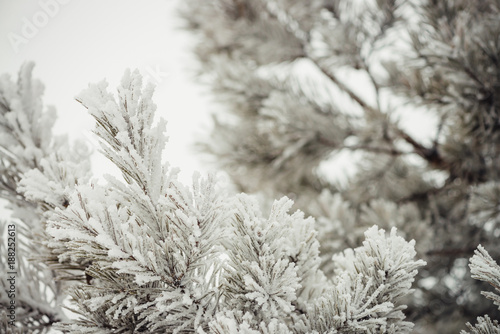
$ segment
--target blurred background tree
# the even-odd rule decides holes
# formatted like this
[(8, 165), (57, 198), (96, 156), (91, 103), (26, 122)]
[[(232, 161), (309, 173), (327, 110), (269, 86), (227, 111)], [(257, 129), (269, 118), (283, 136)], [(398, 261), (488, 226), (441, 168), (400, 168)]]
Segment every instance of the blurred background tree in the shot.
[(416, 323), (415, 333), (457, 333), (467, 321), (475, 322), (478, 315), (487, 314), (500, 319), (496, 306), (478, 294), (486, 285), (472, 279), (467, 264), (478, 244), (482, 244), (494, 259), (499, 259), (500, 181), (499, 87), (500, 83), (500, 2), (492, 0), (465, 1), (319, 0), (304, 1), (282, 0), (219, 0), (202, 2), (187, 0), (181, 11), (189, 29), (198, 36), (195, 52), (200, 62), (200, 78), (211, 86), (218, 104), (212, 132), (199, 144), (201, 150), (210, 152), (217, 165), (227, 172), (239, 190), (272, 198), (286, 195), (294, 199), (297, 207), (316, 218), (323, 262), (321, 267), (328, 276), (335, 271), (328, 260), (340, 250), (358, 245), (365, 229), (373, 224), (386, 228), (396, 226), (408, 239), (415, 238), (418, 252), (429, 263), (418, 275), (416, 293), (410, 298), (407, 316)]

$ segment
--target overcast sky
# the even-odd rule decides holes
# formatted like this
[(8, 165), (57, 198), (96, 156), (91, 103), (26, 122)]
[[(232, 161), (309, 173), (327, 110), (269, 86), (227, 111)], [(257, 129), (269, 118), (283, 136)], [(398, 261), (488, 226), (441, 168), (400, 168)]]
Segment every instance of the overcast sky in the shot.
[[(176, 9), (182, 0), (151, 0), (145, 1), (123, 0), (0, 0), (0, 73), (9, 72), (15, 77), (19, 68), (24, 61), (36, 61), (34, 76), (42, 80), (46, 87), (44, 103), (55, 105), (59, 117), (55, 127), (56, 134), (68, 133), (71, 138), (93, 138), (90, 134), (94, 121), (73, 98), (91, 82), (97, 82), (106, 78), (110, 84), (110, 89), (114, 90), (126, 68), (137, 68), (158, 86), (154, 99), (158, 107), (158, 114), (168, 121), (167, 132), (170, 139), (165, 156), (172, 166), (181, 168), (181, 179), (189, 184), (193, 171), (198, 170), (203, 173), (207, 170), (191, 147), (202, 131), (210, 126), (209, 100), (206, 88), (196, 85), (193, 73), (196, 63), (190, 49), (193, 36), (180, 28), (183, 23), (176, 13)], [(411, 134), (425, 143), (433, 138), (432, 126), (437, 120), (428, 119), (424, 112), (408, 113), (402, 108), (401, 126)], [(326, 174), (335, 176), (349, 174), (351, 160), (341, 156), (322, 165)], [(96, 153), (93, 159), (93, 169), (98, 176), (116, 170), (107, 160)], [(346, 83), (351, 83), (357, 78), (346, 78)]]
[[(44, 103), (54, 105), (59, 113), (55, 129), (57, 134), (68, 133), (71, 138), (92, 138), (93, 119), (87, 115), (85, 109), (74, 100), (74, 96), (84, 89), (91, 82), (97, 82), (105, 78), (110, 83), (109, 87), (113, 92), (126, 68), (137, 68), (150, 80), (158, 85), (154, 99), (158, 107), (157, 114), (168, 120), (167, 131), (170, 138), (165, 155), (172, 165), (180, 167), (182, 180), (190, 182), (193, 170), (205, 170), (190, 148), (196, 135), (209, 125), (207, 96), (202, 87), (196, 85), (191, 72), (196, 65), (189, 49), (192, 36), (179, 28), (183, 22), (175, 15), (179, 0), (152, 0), (144, 1), (122, 0), (39, 0), (0, 0), (0, 73), (10, 73), (17, 81), (17, 73), (22, 63), (29, 61), (35, 61), (34, 77), (41, 79), (45, 86)], [(110, 164), (96, 153), (92, 166), (98, 175), (112, 170)]]

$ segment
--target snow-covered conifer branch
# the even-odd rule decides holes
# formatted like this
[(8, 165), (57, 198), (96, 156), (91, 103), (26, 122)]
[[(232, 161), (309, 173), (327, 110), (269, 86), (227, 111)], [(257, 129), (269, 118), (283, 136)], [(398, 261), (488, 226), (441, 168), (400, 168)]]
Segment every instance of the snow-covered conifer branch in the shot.
[(474, 256), (470, 260), (470, 265), (471, 270), (472, 278), (487, 282), (494, 287), (497, 293), (487, 292), (482, 292), (483, 295), (490, 299), (500, 308), (500, 296), (497, 294), (500, 293), (500, 266), (496, 263), (485, 249), (479, 244)]
[[(50, 282), (53, 278), (50, 272), (42, 264), (28, 260), (29, 256), (35, 255), (33, 249), (33, 241), (29, 239), (29, 226), (18, 220), (5, 221), (0, 219), (0, 231), (2, 238), (0, 244), (0, 333), (26, 333), (31, 330), (46, 334), (54, 323), (61, 320), (62, 316), (60, 308), (56, 301), (57, 296), (52, 295), (58, 291), (54, 282)], [(15, 231), (15, 236), (10, 243), (7, 239), (8, 231)], [(11, 300), (15, 301), (13, 311)], [(15, 239), (15, 249), (12, 243)], [(13, 321), (17, 326), (12, 326)]]
[[(54, 272), (50, 271), (39, 259), (49, 262), (58, 256), (46, 248), (47, 238), (44, 231), (45, 220), (55, 208), (62, 208), (68, 205), (68, 196), (77, 182), (85, 182), (88, 175), (88, 153), (86, 147), (80, 143), (70, 146), (66, 137), (53, 136), (52, 127), (55, 121), (55, 109), (51, 107), (45, 108), (42, 101), (43, 85), (38, 81), (32, 79), (33, 62), (21, 66), (17, 83), (13, 82), (8, 75), (1, 75), (0, 84), (0, 197), (9, 201), (8, 209), (12, 210), (15, 220), (9, 223), (19, 227), (16, 236), (20, 246), (17, 253), (19, 269), (23, 274), (22, 283), (25, 287), (20, 289), (18, 297), (23, 302), (18, 304), (18, 313), (26, 316), (19, 316), (17, 324), (22, 331), (35, 330), (42, 332), (49, 330), (52, 323), (64, 318), (59, 303), (61, 285), (54, 280)], [(2, 263), (1, 272), (7, 273), (6, 263)], [(37, 260), (33, 262), (28, 262), (28, 257)], [(8, 225), (2, 222), (2, 230)], [(2, 278), (6, 278), (8, 274), (2, 274)], [(2, 259), (8, 258), (2, 254)]]
[[(41, 98), (44, 88), (40, 82), (32, 79), (33, 63), (27, 63), (21, 68), (17, 84), (13, 83), (8, 76), (3, 75), (0, 80), (0, 146), (0, 166), (2, 174), (0, 188), (2, 197), (7, 199), (13, 204), (21, 200), (40, 205), (43, 211), (57, 207), (63, 207), (65, 202), (64, 194), (64, 188), (75, 184), (77, 180), (85, 181), (88, 168), (88, 153), (85, 146), (79, 143), (70, 149), (66, 137), (52, 136), (52, 128), (56, 118), (54, 107), (49, 107), (45, 111)], [(32, 181), (37, 184), (32, 190), (28, 183)], [(46, 184), (51, 189), (40, 193)], [(44, 181), (37, 180), (43, 174)], [(28, 206), (27, 202), (20, 205)], [(21, 181), (22, 178), (31, 181)]]
[(304, 219), (303, 213), (297, 212), (291, 215), (287, 213), (293, 203), (288, 198), (283, 198), (273, 204), (269, 218), (263, 219), (256, 202), (247, 196), (240, 196), (237, 200), (235, 217), (232, 222), (233, 238), (225, 243), (229, 258), (223, 278), (222, 288), (225, 302), (222, 313), (218, 315), (218, 319), (210, 326), (214, 328), (224, 327), (220, 322), (223, 318), (230, 322), (229, 318), (244, 323), (257, 330), (262, 326), (270, 326), (276, 321), (285, 328), (296, 321), (300, 322), (309, 298), (316, 297), (319, 293), (313, 291), (324, 287), (313, 286), (323, 277), (318, 271), (319, 261), (319, 252), (312, 219)]
[(500, 334), (500, 326), (497, 320), (491, 320), (489, 316), (485, 315), (484, 317), (479, 317), (477, 318), (477, 322), (474, 326), (469, 323), (466, 324), (468, 328), (471, 331), (461, 331), (461, 334)]
[(153, 128), (154, 114), (157, 106), (151, 100), (154, 90), (153, 84), (149, 84), (143, 88), (142, 78), (136, 70), (133, 74), (127, 70), (118, 89), (118, 102), (106, 89), (107, 83), (103, 82), (90, 86), (78, 96), (77, 100), (85, 106), (97, 122), (95, 132), (101, 140), (101, 146), (105, 155), (120, 168), (126, 181), (131, 184), (132, 180), (147, 194), (156, 200), (162, 191), (161, 187), (165, 185), (164, 179), (166, 167), (161, 164), (161, 154), (167, 139), (163, 134), (165, 130), (165, 122), (162, 120)]
[(51, 129), (55, 120), (55, 111), (52, 107), (44, 111), (41, 96), (45, 87), (38, 81), (32, 80), (33, 63), (28, 63), (21, 67), (17, 84), (13, 83), (8, 75), (2, 75), (0, 82), (0, 125), (2, 129), (1, 138), (2, 156), (5, 159), (12, 159), (15, 155), (16, 161), (10, 160), (22, 171), (31, 168), (35, 168), (43, 157), (47, 155), (52, 141)]
[(62, 330), (80, 333), (97, 328), (113, 328), (117, 330), (147, 330), (151, 332), (173, 331), (180, 332), (203, 325), (205, 314), (211, 312), (215, 303), (214, 279), (206, 279), (209, 272), (216, 278), (215, 260), (218, 255), (218, 241), (224, 234), (220, 229), (227, 215), (223, 201), (216, 191), (214, 178), (203, 179), (196, 177), (191, 191), (176, 180), (177, 172), (169, 170), (168, 165), (162, 163), (162, 152), (165, 141), (163, 120), (157, 127), (152, 127), (155, 107), (151, 99), (153, 86), (142, 89), (142, 78), (138, 72), (126, 72), (118, 91), (118, 102), (105, 89), (105, 83), (92, 86), (79, 96), (79, 100), (97, 120), (95, 133), (100, 137), (104, 154), (122, 170), (126, 183), (107, 176), (108, 184), (104, 186), (93, 185), (78, 187), (68, 208), (60, 211), (49, 223), (48, 231), (55, 239), (67, 243), (68, 249), (61, 257), (79, 261), (86, 259), (90, 262), (86, 272), (90, 284), (77, 286), (72, 295), (80, 310), (86, 317), (75, 331), (71, 324), (61, 325)]
[(374, 332), (391, 333), (410, 333), (413, 326), (410, 322), (404, 321), (405, 317), (402, 311), (406, 306), (401, 303), (401, 299), (412, 292), (411, 287), (418, 268), (426, 264), (423, 260), (415, 260), (414, 240), (407, 242), (401, 237), (396, 235), (396, 229), (392, 229), (389, 235), (375, 226), (365, 232), (366, 239), (361, 247), (347, 250), (333, 258), (337, 270), (330, 289), (326, 295), (314, 302), (308, 313), (312, 329), (317, 333), (323, 333), (334, 328), (340, 333)]
[[(494, 304), (500, 308), (500, 267), (496, 262), (480, 244), (475, 251), (475, 255), (470, 260), (470, 266), (472, 277), (478, 280), (485, 281), (495, 288), (496, 293), (492, 292), (484, 291), (481, 292), (485, 297), (493, 301)], [(500, 334), (500, 326), (497, 320), (491, 320), (489, 316), (485, 315), (484, 317), (477, 317), (477, 323), (473, 326), (469, 323), (466, 324), (470, 332), (462, 331), (461, 334)]]

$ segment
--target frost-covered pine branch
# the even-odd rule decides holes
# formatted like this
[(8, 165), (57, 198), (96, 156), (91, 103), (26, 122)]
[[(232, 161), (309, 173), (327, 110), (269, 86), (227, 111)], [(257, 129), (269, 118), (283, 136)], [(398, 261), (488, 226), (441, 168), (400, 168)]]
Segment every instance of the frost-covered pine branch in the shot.
[(411, 322), (404, 321), (405, 316), (402, 311), (407, 307), (402, 302), (402, 298), (414, 291), (410, 288), (419, 267), (426, 264), (421, 260), (415, 261), (414, 241), (408, 243), (401, 237), (397, 236), (395, 227), (388, 236), (381, 230), (374, 226), (365, 232), (366, 239), (361, 247), (347, 250), (333, 257), (335, 275), (330, 290), (316, 302), (310, 312), (309, 317), (316, 333), (324, 333), (334, 328), (340, 333), (374, 332), (389, 333), (410, 333), (413, 326)]
[[(493, 304), (500, 308), (500, 267), (484, 248), (479, 244), (474, 256), (470, 260), (471, 273), (473, 278), (482, 281), (489, 283), (497, 292), (482, 291), (481, 294), (493, 301)], [(474, 326), (467, 322), (467, 326), (470, 332), (462, 331), (462, 334), (472, 333), (475, 334), (495, 334), (500, 333), (500, 326), (497, 320), (492, 320), (486, 315), (483, 317), (478, 317), (476, 325)]]
[[(0, 243), (0, 273), (2, 277), (0, 281), (0, 333), (7, 333), (45, 333), (58, 321), (65, 319), (59, 304), (61, 301), (58, 294), (60, 290), (47, 267), (37, 262), (30, 261), (30, 256), (35, 256), (36, 242), (32, 237), (29, 228), (19, 221), (0, 221), (0, 231), (3, 239)], [(15, 235), (9, 242), (8, 237)], [(16, 233), (8, 233), (14, 231)]]
[[(16, 319), (10, 318), (22, 332), (37, 331), (41, 333), (46, 332), (55, 322), (65, 318), (60, 309), (61, 295), (61, 284), (54, 281), (55, 275), (40, 259), (49, 261), (55, 257), (46, 247), (47, 239), (44, 229), (45, 221), (55, 208), (67, 206), (67, 197), (77, 181), (85, 181), (88, 164), (88, 154), (84, 145), (76, 144), (72, 147), (68, 145), (66, 137), (53, 136), (52, 129), (55, 119), (55, 111), (53, 107), (44, 108), (41, 98), (44, 88), (40, 82), (32, 79), (33, 63), (22, 65), (17, 83), (13, 82), (7, 74), (0, 77), (0, 197), (8, 202), (8, 209), (12, 211), (12, 220), (0, 220), (0, 228), (3, 240), (0, 248), (2, 281), (2, 286), (10, 290), (10, 283), (5, 280), (11, 277), (8, 272), (18, 272), (15, 294), (1, 292), (1, 304), (5, 311), (10, 304), (10, 294), (17, 300), (15, 307)], [(8, 241), (8, 230), (15, 231), (16, 250), (13, 251)], [(7, 260), (9, 253), (15, 253), (16, 260), (13, 271)]]
[[(374, 227), (366, 232), (366, 240), (363, 246), (338, 256), (336, 260), (337, 274), (332, 281), (326, 281), (322, 273), (318, 271), (314, 280), (305, 281), (289, 272), (293, 267), (279, 262), (267, 268), (268, 273), (254, 270), (266, 264), (266, 253), (252, 262), (241, 258), (236, 259), (243, 264), (238, 266), (239, 279), (228, 282), (232, 292), (242, 291), (238, 295), (232, 295), (230, 308), (218, 313), (209, 326), (213, 333), (366, 333), (374, 332), (393, 333), (409, 333), (412, 327), (411, 323), (404, 321), (405, 315), (400, 311), (406, 307), (399, 300), (411, 292), (410, 288), (418, 267), (422, 266), (424, 262), (414, 260), (414, 243), (408, 243), (396, 235), (394, 229), (388, 237), (383, 230)], [(293, 288), (299, 281), (302, 285), (296, 292), (306, 288), (316, 290), (315, 294), (307, 293), (308, 300), (293, 294)], [(282, 284), (273, 285), (269, 283), (269, 274), (280, 278)], [(286, 202), (282, 201), (273, 205), (273, 211)], [(277, 238), (278, 245), (288, 244), (283, 239)], [(247, 242), (251, 243), (252, 237), (247, 237)], [(250, 264), (255, 268), (245, 270)], [(266, 234), (262, 233), (261, 238), (265, 239)], [(261, 273), (257, 278), (254, 273)], [(251, 276), (245, 276), (248, 271)], [(292, 283), (284, 284), (287, 280)]]
[(151, 99), (153, 87), (149, 85), (143, 88), (140, 74), (127, 72), (118, 91), (118, 101), (107, 91), (105, 82), (91, 86), (77, 98), (96, 120), (96, 133), (100, 138), (103, 153), (122, 170), (125, 183), (108, 176), (105, 187), (93, 184), (78, 187), (68, 209), (59, 212), (49, 223), (48, 232), (57, 240), (66, 244), (69, 250), (61, 255), (78, 262), (86, 258), (90, 263), (86, 272), (90, 284), (77, 286), (71, 294), (79, 310), (86, 318), (76, 323), (61, 325), (62, 330), (77, 333), (106, 333), (112, 330), (160, 332), (169, 331), (180, 332), (184, 328), (199, 327), (205, 314), (210, 312), (215, 299), (213, 282), (205, 280), (208, 271), (213, 269), (217, 253), (216, 240), (221, 237), (220, 226), (225, 217), (220, 197), (215, 193), (213, 179), (195, 180), (192, 192), (176, 180), (176, 171), (162, 163), (162, 152), (166, 139), (163, 134), (165, 125), (163, 121), (153, 127), (155, 106)]
[(326, 281), (323, 274), (318, 270), (319, 260), (318, 244), (311, 217), (305, 220), (303, 213), (297, 212), (291, 215), (287, 213), (293, 204), (289, 199), (285, 198), (274, 202), (269, 218), (263, 218), (256, 201), (244, 196), (238, 196), (234, 203), (236, 209), (231, 222), (231, 234), (225, 244), (228, 260), (221, 278), (222, 302), (215, 319), (210, 322), (210, 329), (216, 333), (227, 333), (248, 327), (259, 332), (275, 328), (288, 333), (294, 330), (288, 326), (303, 326), (302, 330), (295, 328), (295, 332), (305, 332), (304, 317), (308, 303), (320, 296), (325, 287)]

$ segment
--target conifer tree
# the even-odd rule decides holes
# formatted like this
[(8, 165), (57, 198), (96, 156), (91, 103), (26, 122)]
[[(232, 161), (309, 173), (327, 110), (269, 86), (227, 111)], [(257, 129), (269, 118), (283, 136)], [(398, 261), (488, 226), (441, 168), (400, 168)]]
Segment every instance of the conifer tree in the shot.
[[(218, 107), (213, 130), (200, 144), (201, 151), (211, 153), (241, 191), (261, 194), (265, 199), (286, 195), (294, 199), (296, 207), (315, 217), (322, 261), (320, 267), (328, 279), (337, 273), (331, 258), (343, 249), (357, 245), (365, 229), (374, 223), (387, 229), (396, 226), (405, 237), (417, 240), (417, 251), (428, 262), (417, 278), (417, 291), (409, 302), (408, 317), (416, 323), (415, 333), (456, 333), (485, 313), (494, 319), (500, 319), (497, 307), (479, 295), (485, 284), (471, 278), (466, 264), (480, 243), (489, 251), (492, 258), (499, 259), (499, 216), (500, 102), (500, 3), (492, 0), (470, 1), (319, 0), (305, 1), (275, 0), (220, 0), (205, 2), (187, 0), (182, 11), (186, 27), (198, 36), (195, 52), (200, 62), (200, 78), (210, 85)], [(410, 116), (428, 119), (431, 135), (422, 135), (403, 121)], [(353, 170), (346, 179), (332, 175), (328, 168), (343, 159), (349, 161)], [(483, 316), (479, 322), (484, 329), (476, 333), (499, 333), (499, 327)], [(473, 277), (492, 282), (498, 271), (475, 273)]]
[[(59, 262), (48, 250), (45, 226), (48, 214), (57, 208), (65, 208), (68, 204), (68, 197), (77, 182), (85, 182), (88, 178), (88, 151), (84, 145), (77, 143), (71, 148), (66, 137), (53, 136), (51, 130), (55, 120), (55, 111), (53, 107), (44, 108), (41, 98), (45, 87), (31, 76), (33, 64), (26, 64), (21, 68), (17, 83), (13, 82), (7, 74), (0, 77), (0, 197), (8, 201), (8, 207), (12, 212), (11, 218), (2, 217), (0, 224), (2, 239), (0, 243), (1, 286), (0, 297), (0, 329), (2, 333), (14, 332), (25, 333), (27, 328), (43, 333), (51, 328), (53, 324), (65, 318), (61, 310), (61, 303), (64, 297), (61, 283), (55, 280), (55, 274), (47, 265), (42, 263), (42, 258), (46, 263)], [(24, 182), (29, 177), (32, 181), (28, 191)], [(11, 321), (15, 323), (16, 327), (10, 326)], [(59, 267), (64, 268), (64, 264), (60, 262)]]
[[(43, 85), (31, 78), (32, 64), (22, 66), (17, 83), (5, 75), (0, 78), (0, 195), (13, 215), (0, 220), (2, 239), (0, 246), (0, 331), (8, 333), (228, 333), (475, 333), (499, 333), (500, 279), (498, 236), (500, 189), (498, 177), (498, 104), (500, 37), (499, 3), (492, 1), (362, 1), (218, 0), (203, 2), (186, 0), (183, 15), (200, 38), (196, 51), (204, 72), (227, 114), (217, 119), (211, 138), (199, 146), (211, 152), (243, 193), (237, 195), (223, 188), (216, 175), (194, 176), (190, 187), (181, 183), (163, 155), (166, 123), (155, 118), (154, 86), (143, 84), (140, 73), (126, 71), (115, 95), (108, 91), (106, 81), (91, 85), (76, 98), (96, 120), (95, 131), (103, 154), (122, 172), (119, 178), (92, 179), (89, 170), (89, 151), (83, 143), (68, 144), (67, 139), (53, 135), (54, 109), (42, 107)], [(415, 135), (410, 127), (401, 125), (405, 114), (434, 114), (437, 124), (430, 140)], [(342, 155), (354, 161), (357, 170), (345, 181), (332, 180), (322, 164)], [(16, 239), (14, 261), (9, 237), (14, 229)], [(79, 315), (66, 318), (63, 305)], [(15, 268), (15, 285), (10, 277)]]
[[(8, 286), (8, 251), (1, 246), (2, 265), (1, 324), (5, 333), (46, 333), (53, 330), (71, 333), (357, 333), (367, 332), (410, 333), (413, 324), (405, 320), (405, 299), (412, 291), (411, 287), (418, 269), (426, 263), (415, 259), (415, 241), (407, 242), (393, 229), (388, 233), (376, 226), (367, 229), (363, 243), (354, 248), (348, 248), (331, 260), (336, 273), (328, 278), (320, 268), (319, 246), (314, 220), (300, 211), (289, 213), (294, 202), (285, 197), (273, 202), (267, 214), (263, 214), (256, 199), (244, 194), (232, 194), (221, 188), (216, 176), (201, 177), (195, 174), (191, 188), (176, 180), (178, 171), (164, 162), (162, 153), (166, 141), (164, 120), (155, 121), (154, 86), (143, 84), (139, 72), (126, 72), (115, 96), (108, 91), (106, 81), (91, 85), (76, 98), (96, 120), (95, 133), (101, 143), (101, 153), (111, 160), (123, 174), (121, 180), (108, 175), (101, 184), (87, 175), (88, 166), (76, 163), (87, 160), (87, 151), (76, 144), (70, 152), (65, 141), (52, 135), (50, 129), (53, 113), (43, 110), (41, 100), (42, 85), (31, 80), (32, 65), (26, 65), (21, 70), (18, 84), (4, 76), (0, 92), (2, 99), (2, 134), (6, 139), (2, 147), (3, 198), (9, 201), (16, 226), (32, 225), (17, 236), (27, 247), (16, 247), (16, 265), (20, 267), (16, 284), (19, 293), (13, 297), (4, 293)], [(66, 319), (60, 308), (67, 295), (71, 300), (65, 306), (80, 316)], [(12, 300), (16, 302), (13, 321), (8, 306)], [(30, 257), (43, 262), (28, 262)]]

